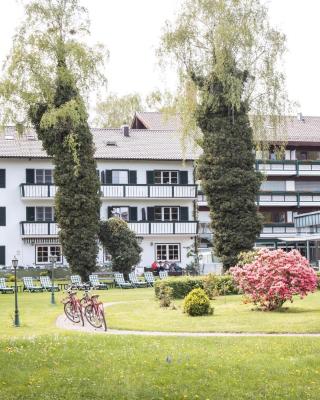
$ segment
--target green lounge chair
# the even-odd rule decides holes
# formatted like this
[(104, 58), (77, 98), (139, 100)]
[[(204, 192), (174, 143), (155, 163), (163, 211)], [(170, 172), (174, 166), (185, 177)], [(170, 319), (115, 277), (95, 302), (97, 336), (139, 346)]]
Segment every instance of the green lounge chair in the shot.
[(133, 286), (133, 287), (137, 288), (140, 287), (144, 287), (148, 286), (148, 283), (145, 281), (139, 281), (135, 273), (133, 272), (129, 274), (129, 280)]
[(155, 280), (153, 273), (149, 271), (144, 273), (144, 277), (147, 283), (150, 287), (153, 287)]
[(14, 292), (14, 288), (10, 287), (9, 288), (6, 284), (6, 282), (5, 278), (0, 278), (0, 293), (12, 293)]
[(93, 289), (108, 289), (108, 287), (106, 283), (101, 283), (97, 274), (93, 274), (89, 276), (89, 280), (91, 285)]
[(23, 291), (36, 292), (42, 292), (43, 290), (44, 289), (40, 286), (34, 285), (32, 277), (24, 277), (22, 278), (23, 282)]
[(168, 272), (166, 271), (159, 271), (159, 277), (160, 279), (164, 279), (168, 278)]
[[(52, 289), (52, 283), (51, 279), (47, 276), (40, 276), (40, 283), (43, 289), (47, 291), (51, 291)], [(54, 291), (58, 291), (60, 290), (58, 286), (54, 285)]]
[(130, 282), (126, 282), (124, 279), (123, 273), (114, 273), (114, 277), (116, 285), (117, 286), (123, 289), (126, 288), (133, 288), (132, 284)]

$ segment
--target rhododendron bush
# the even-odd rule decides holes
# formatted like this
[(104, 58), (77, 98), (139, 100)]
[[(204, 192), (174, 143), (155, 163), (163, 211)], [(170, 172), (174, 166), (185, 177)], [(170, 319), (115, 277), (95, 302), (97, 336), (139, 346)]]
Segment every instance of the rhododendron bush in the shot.
[(281, 250), (271, 250), (263, 249), (258, 252), (251, 263), (235, 267), (230, 269), (236, 283), (248, 299), (260, 308), (264, 310), (277, 310), (287, 301), (293, 301), (293, 296), (298, 295), (302, 298), (310, 292), (316, 291), (317, 285), (317, 276), (313, 269), (311, 268), (307, 259), (301, 255), (299, 251), (295, 250), (288, 252)]

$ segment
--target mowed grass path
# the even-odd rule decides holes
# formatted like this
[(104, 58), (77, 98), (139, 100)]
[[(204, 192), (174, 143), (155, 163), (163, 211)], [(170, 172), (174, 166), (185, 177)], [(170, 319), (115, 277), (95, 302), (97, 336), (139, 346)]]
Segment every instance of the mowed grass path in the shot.
[[(241, 296), (232, 296), (220, 297), (212, 301), (215, 311), (213, 316), (197, 317), (190, 317), (182, 312), (182, 301), (174, 301), (176, 309), (159, 308), (159, 303), (155, 300), (153, 289), (136, 289), (124, 290), (115, 289), (107, 291), (99, 291), (101, 300), (105, 302), (124, 302), (120, 304), (115, 304), (106, 309), (108, 328), (128, 330), (163, 331), (184, 332), (276, 332), (311, 333), (320, 333), (320, 290), (301, 300), (297, 297), (294, 302), (285, 304), (289, 308), (279, 312), (270, 312), (252, 311), (252, 304), (243, 304)], [(57, 306), (50, 305), (50, 293), (24, 293), (19, 295), (19, 301), (22, 327), (18, 329), (12, 327), (14, 295), (0, 295), (0, 337), (16, 335), (20, 336), (60, 332), (55, 326), (55, 321), (58, 315), (64, 312), (60, 300), (65, 295), (61, 293), (57, 294)]]
[[(167, 399), (172, 400), (190, 399), (231, 400), (303, 400), (320, 398), (320, 338), (302, 337), (229, 337), (211, 338), (114, 336), (67, 332), (54, 327), (56, 318), (62, 311), (62, 305), (50, 306), (50, 293), (36, 294), (19, 294), (22, 327), (12, 328), (14, 295), (0, 295), (0, 400), (80, 400), (84, 399), (111, 400)], [(291, 326), (297, 331), (313, 331), (319, 321), (319, 292), (302, 301), (290, 306), (290, 313), (263, 313), (250, 311), (250, 306), (241, 304), (239, 295), (215, 300), (216, 316), (204, 318), (193, 318), (183, 315), (181, 310), (162, 310), (154, 300), (153, 289), (137, 290), (100, 292), (103, 301), (128, 301), (124, 304), (115, 305), (107, 309), (109, 325), (113, 328), (126, 327), (132, 329), (182, 330), (195, 331), (232, 329), (239, 325), (248, 330), (258, 330), (263, 326), (269, 326), (276, 331), (287, 325), (286, 318), (292, 319)], [(58, 301), (62, 296), (61, 292), (57, 297)]]

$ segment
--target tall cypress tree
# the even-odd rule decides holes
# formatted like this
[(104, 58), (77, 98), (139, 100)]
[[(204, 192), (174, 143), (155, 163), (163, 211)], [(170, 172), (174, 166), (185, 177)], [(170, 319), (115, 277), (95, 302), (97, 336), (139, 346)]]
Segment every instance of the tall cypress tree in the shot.
[(254, 243), (262, 228), (262, 223), (255, 202), (263, 176), (254, 169), (255, 158), (254, 153), (253, 135), (248, 116), (248, 106), (243, 100), (238, 110), (233, 110), (230, 104), (225, 99), (221, 82), (214, 75), (205, 79), (193, 76), (195, 83), (200, 87), (200, 99), (196, 114), (196, 121), (203, 134), (203, 152), (198, 165), (198, 174), (201, 181), (201, 185), (206, 196), (210, 210), (212, 229), (214, 233), (214, 246), (215, 254), (221, 258), (225, 269), (235, 265), (237, 261), (237, 257), (240, 252), (252, 249)]
[(73, 272), (79, 273), (86, 280), (89, 274), (96, 269), (96, 259), (98, 251), (98, 240), (100, 208), (100, 185), (96, 170), (96, 164), (94, 158), (94, 152), (93, 139), (87, 121), (88, 117), (84, 103), (78, 92), (73, 76), (63, 58), (58, 61), (56, 87), (54, 99), (54, 107), (49, 108), (44, 104), (39, 104), (31, 108), (30, 113), (31, 120), (36, 129), (39, 138), (48, 154), (53, 157), (55, 183), (58, 188), (55, 200), (55, 211), (60, 230), (59, 234), (65, 256)]

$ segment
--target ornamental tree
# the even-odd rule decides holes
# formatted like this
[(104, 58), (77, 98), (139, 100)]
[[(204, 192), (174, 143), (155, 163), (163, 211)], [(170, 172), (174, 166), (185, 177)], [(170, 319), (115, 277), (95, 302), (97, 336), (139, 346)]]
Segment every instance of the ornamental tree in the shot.
[(263, 177), (254, 171), (254, 136), (258, 143), (264, 142), (265, 137), (279, 141), (278, 128), (281, 117), (287, 110), (288, 103), (284, 83), (284, 76), (281, 70), (281, 57), (285, 49), (285, 37), (269, 24), (267, 8), (258, 0), (183, 0), (179, 15), (174, 23), (167, 23), (159, 52), (162, 60), (167, 61), (167, 55), (177, 68), (179, 79), (177, 109), (181, 114), (185, 134), (193, 134), (203, 151), (198, 166), (198, 177), (209, 205), (214, 235), (214, 253), (221, 258), (225, 269), (235, 265), (239, 252), (251, 250), (263, 224), (254, 203)]
[(53, 160), (55, 182), (58, 188), (55, 200), (56, 217), (60, 230), (59, 234), (64, 254), (73, 272), (79, 273), (84, 280), (96, 268), (97, 244), (99, 225), (100, 203), (100, 186), (96, 171), (93, 140), (87, 121), (88, 117), (85, 101), (90, 90), (104, 83), (105, 79), (100, 69), (103, 65), (104, 55), (101, 47), (89, 47), (83, 39), (90, 32), (86, 9), (80, 6), (79, 0), (29, 0), (25, 8), (25, 19), (14, 37), (12, 49), (4, 67), (3, 77), (0, 83), (0, 97), (2, 105), (2, 123), (16, 123), (19, 127), (33, 126), (47, 153)]
[(139, 245), (137, 238), (134, 232), (129, 228), (127, 223), (119, 218), (114, 217), (109, 219), (106, 221), (101, 221), (100, 224), (99, 239), (103, 246), (110, 254), (112, 258), (112, 269), (116, 272), (122, 272), (127, 276), (131, 271), (132, 267), (136, 265), (140, 262), (140, 256), (142, 249)]
[(311, 268), (307, 259), (301, 255), (299, 251), (295, 250), (288, 252), (281, 250), (269, 250), (265, 249), (259, 251), (251, 263), (231, 268), (230, 270), (238, 286), (249, 300), (263, 310), (268, 311), (277, 310), (281, 308), (286, 301), (293, 302), (293, 295), (299, 295), (301, 299), (311, 292), (315, 291), (317, 287), (317, 276), (313, 269)]

